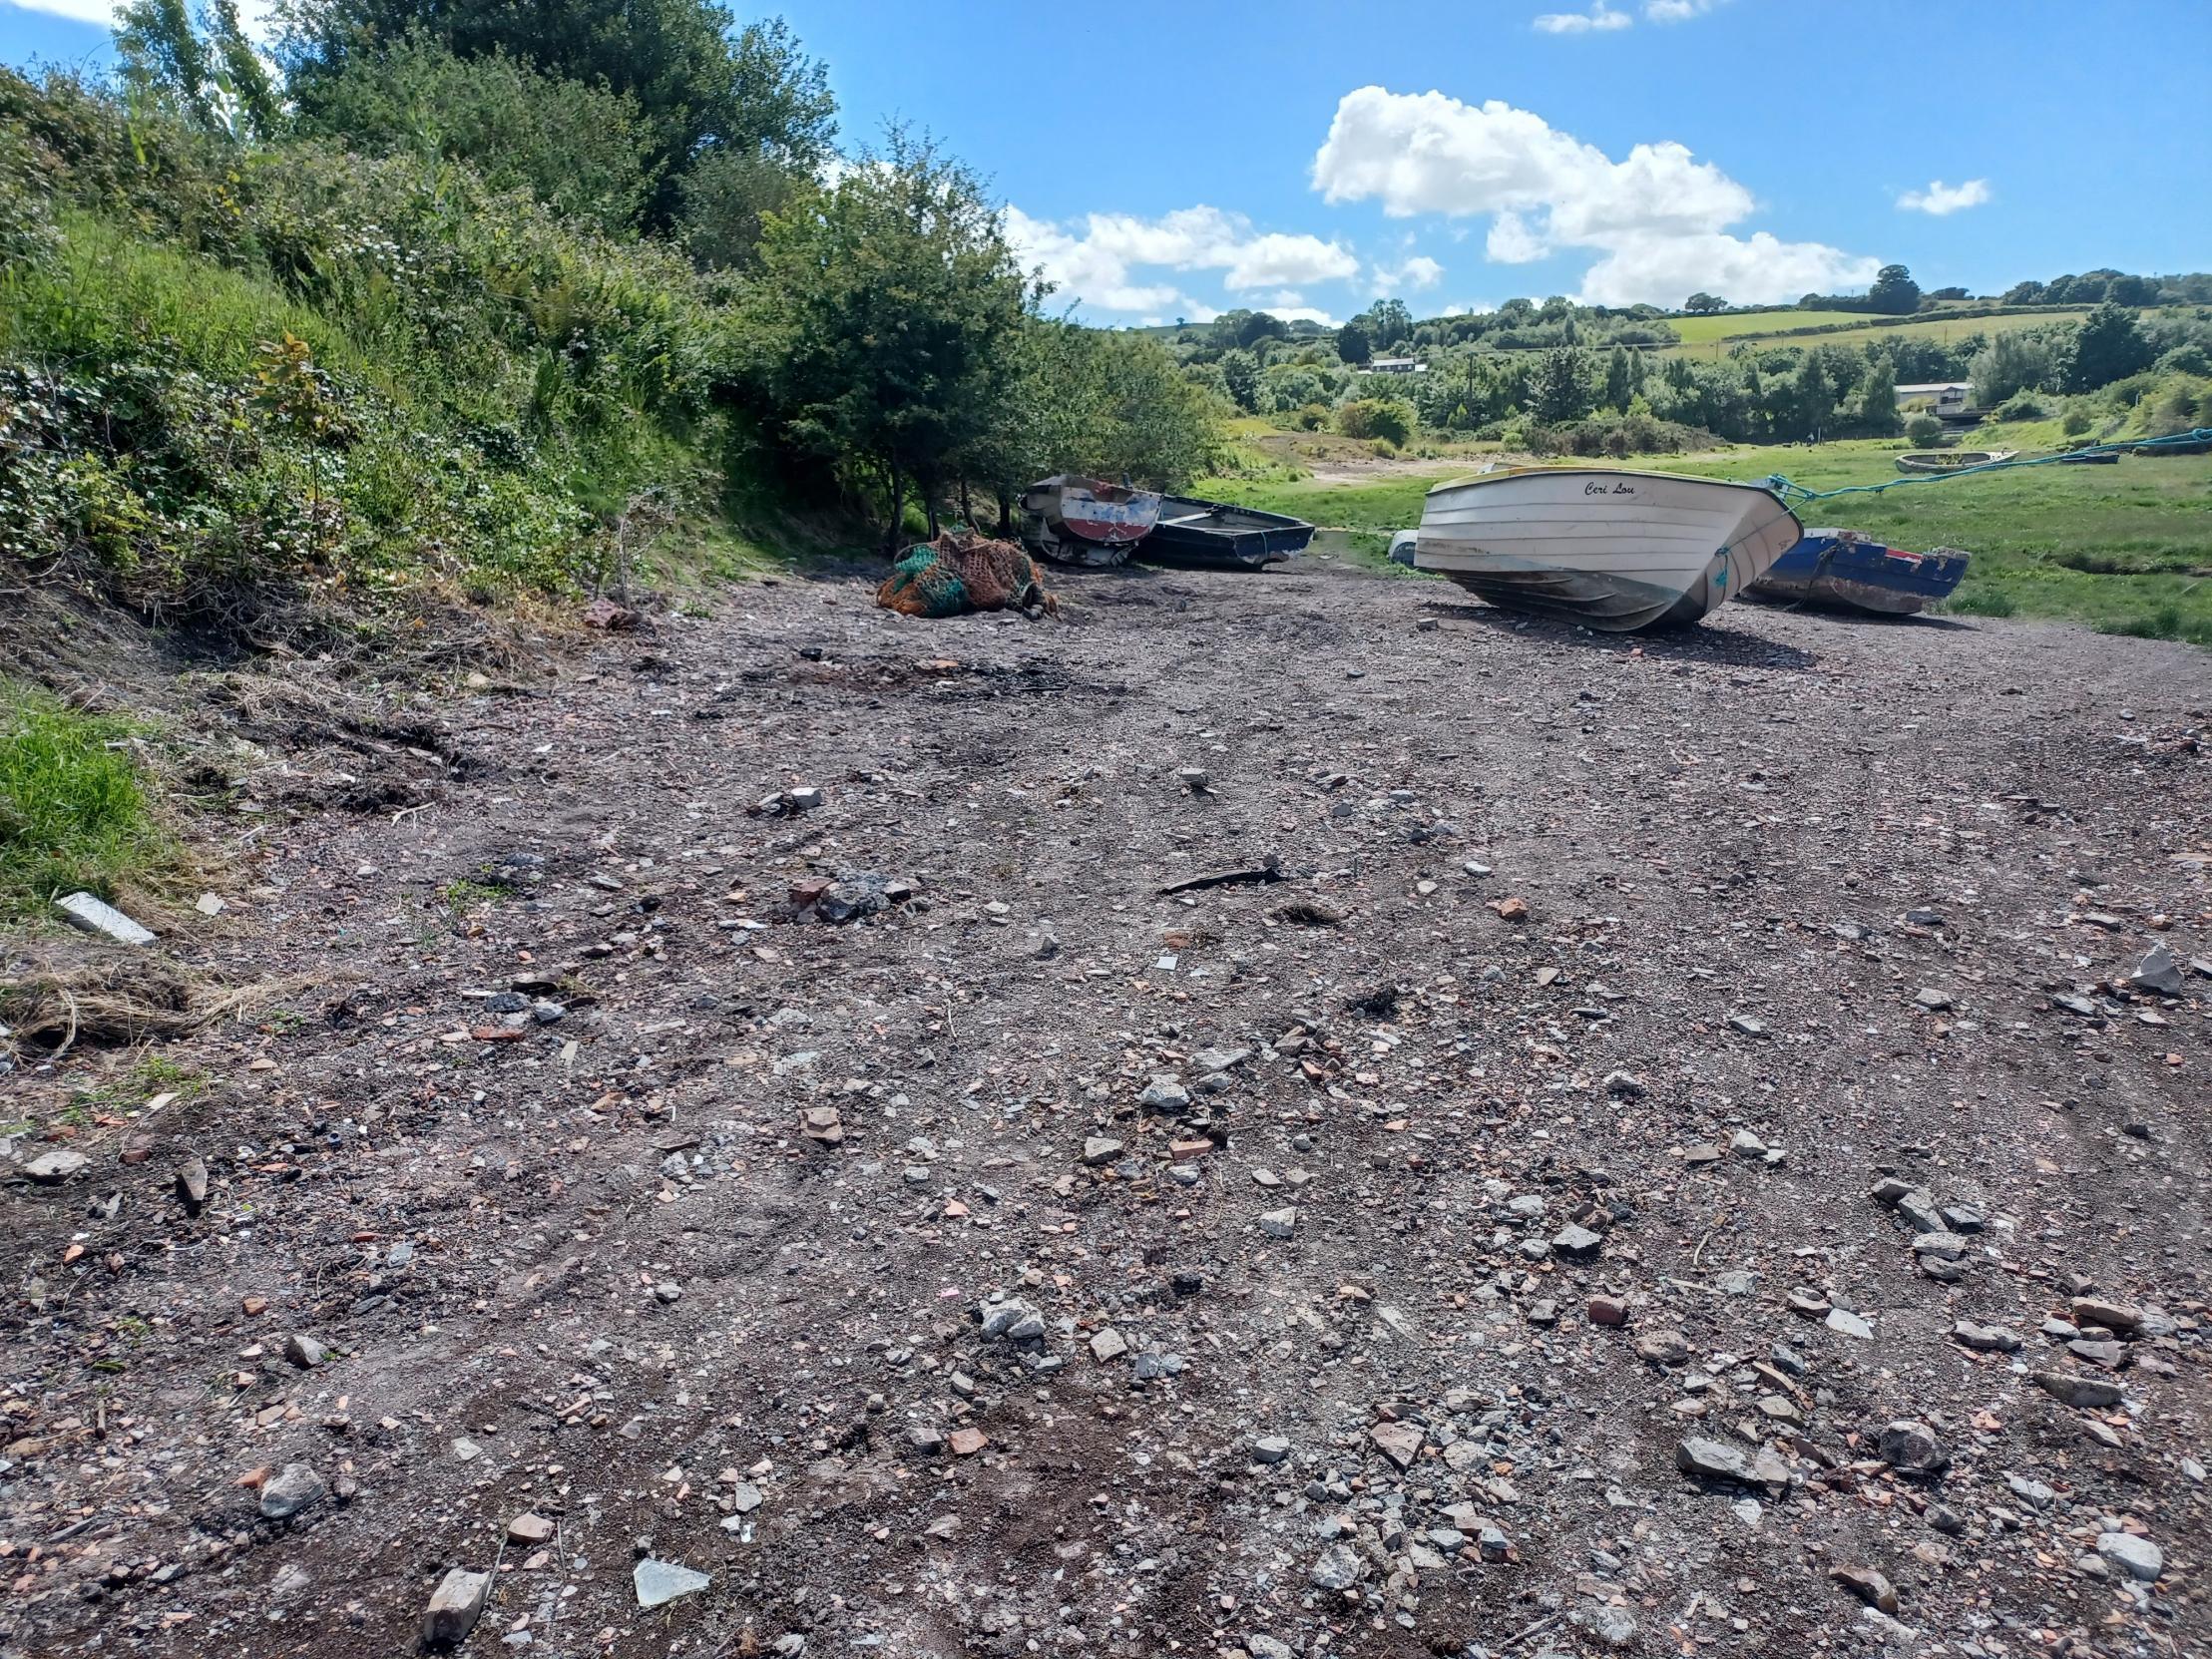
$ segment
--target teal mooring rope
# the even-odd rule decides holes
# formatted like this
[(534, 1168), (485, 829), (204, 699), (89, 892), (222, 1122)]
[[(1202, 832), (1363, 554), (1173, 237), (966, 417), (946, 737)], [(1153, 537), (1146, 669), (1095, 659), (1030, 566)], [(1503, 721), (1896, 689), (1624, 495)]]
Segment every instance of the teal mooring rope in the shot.
[(2170, 434), (2158, 438), (2095, 444), (2046, 456), (2022, 459), (2010, 458), (1943, 472), (1903, 476), (1877, 484), (1844, 487), (1817, 492), (1798, 485), (1779, 472), (1756, 481), (1793, 507), (1842, 496), (1879, 493), (1905, 485), (1929, 483), (1992, 471), (2068, 463), (2083, 455), (2107, 452), (2127, 452), (2212, 441), (2212, 427), (2198, 427), (2186, 432)]

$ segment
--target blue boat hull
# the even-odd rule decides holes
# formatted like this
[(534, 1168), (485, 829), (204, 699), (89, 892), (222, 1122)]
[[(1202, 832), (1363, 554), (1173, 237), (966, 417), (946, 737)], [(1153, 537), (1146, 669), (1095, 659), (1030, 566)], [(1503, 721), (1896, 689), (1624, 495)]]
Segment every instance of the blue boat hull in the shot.
[(1776, 603), (1803, 603), (1884, 615), (1911, 615), (1953, 594), (1966, 574), (1971, 556), (1957, 549), (1939, 549), (1923, 554), (1906, 553), (1849, 530), (1812, 529), (1747, 592), (1748, 598)]

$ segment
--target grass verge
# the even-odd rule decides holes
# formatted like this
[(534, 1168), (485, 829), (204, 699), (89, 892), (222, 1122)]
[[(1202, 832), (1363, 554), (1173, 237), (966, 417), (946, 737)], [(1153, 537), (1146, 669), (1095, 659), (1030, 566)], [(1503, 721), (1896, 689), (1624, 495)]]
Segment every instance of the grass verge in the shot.
[(30, 912), (58, 894), (84, 889), (111, 899), (121, 884), (148, 879), (168, 858), (170, 844), (155, 822), (149, 795), (124, 744), (134, 732), (127, 722), (83, 714), (28, 686), (0, 678), (0, 915)]

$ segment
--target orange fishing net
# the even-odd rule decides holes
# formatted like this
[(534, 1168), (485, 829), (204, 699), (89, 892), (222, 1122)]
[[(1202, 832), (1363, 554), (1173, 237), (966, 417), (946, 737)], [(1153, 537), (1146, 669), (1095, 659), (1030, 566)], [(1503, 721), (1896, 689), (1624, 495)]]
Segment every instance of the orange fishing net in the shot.
[(945, 532), (929, 543), (908, 548), (876, 595), (877, 605), (911, 616), (942, 619), (971, 610), (993, 611), (1013, 607), (1041, 606), (1048, 614), (1058, 615), (1057, 602), (1048, 594), (1028, 553), (1016, 543), (988, 539), (969, 532)]

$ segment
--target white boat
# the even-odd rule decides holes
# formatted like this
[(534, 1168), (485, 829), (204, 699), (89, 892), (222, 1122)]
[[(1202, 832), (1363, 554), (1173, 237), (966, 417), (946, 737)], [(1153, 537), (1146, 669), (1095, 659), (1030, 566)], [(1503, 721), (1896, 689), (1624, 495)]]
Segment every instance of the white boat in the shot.
[(1416, 569), (1437, 572), (1500, 607), (1548, 614), (1610, 632), (1694, 622), (1759, 580), (1803, 535), (1799, 521), (1779, 498), (1761, 486), (1614, 468), (1500, 468), (1430, 490), (1413, 556)]

